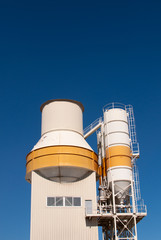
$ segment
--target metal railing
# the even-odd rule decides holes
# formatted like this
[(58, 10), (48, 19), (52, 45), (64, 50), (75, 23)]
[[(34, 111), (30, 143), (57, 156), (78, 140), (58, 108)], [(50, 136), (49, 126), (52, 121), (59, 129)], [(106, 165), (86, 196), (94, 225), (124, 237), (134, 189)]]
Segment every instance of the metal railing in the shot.
[[(98, 209), (94, 208), (96, 209), (92, 209), (92, 212), (88, 211), (88, 208), (85, 208), (85, 215), (91, 215), (89, 214), (96, 215), (101, 215), (99, 214), (104, 215), (108, 214), (111, 212), (109, 210), (101, 208), (96, 208)], [(112, 209), (111, 207), (110, 209)]]
[(143, 202), (142, 205), (137, 205), (136, 208), (136, 212), (139, 213), (146, 213), (147, 215), (147, 207), (146, 204), (145, 206)]
[(111, 109), (117, 108), (121, 109), (126, 110), (126, 106), (123, 104), (115, 102), (108, 104), (103, 107), (103, 112), (107, 111)]
[(83, 134), (85, 135), (94, 128), (100, 123), (102, 123), (102, 117), (101, 117), (97, 119), (93, 122), (87, 127), (84, 129)]
[(138, 202), (141, 201), (141, 196), (140, 187), (139, 174), (138, 169), (135, 161), (133, 164), (132, 174), (133, 176), (134, 185), (134, 189), (135, 201), (135, 205), (138, 205)]
[(131, 146), (132, 155), (135, 157), (136, 156), (140, 157), (139, 156), (140, 151), (139, 147), (139, 143), (132, 143)]
[[(135, 208), (135, 212), (132, 206), (131, 205), (129, 206), (120, 207), (116, 205), (116, 213), (126, 214), (130, 213), (134, 213), (134, 212), (138, 213), (142, 213), (147, 214), (147, 207), (144, 203), (142, 200), (140, 203), (140, 205), (136, 205)], [(88, 208), (85, 208), (85, 213), (86, 217), (88, 215), (100, 215), (101, 213), (102, 217), (104, 215), (108, 215), (113, 214), (112, 207), (113, 206), (107, 206), (106, 208), (101, 206), (96, 209), (96, 208), (89, 211)]]

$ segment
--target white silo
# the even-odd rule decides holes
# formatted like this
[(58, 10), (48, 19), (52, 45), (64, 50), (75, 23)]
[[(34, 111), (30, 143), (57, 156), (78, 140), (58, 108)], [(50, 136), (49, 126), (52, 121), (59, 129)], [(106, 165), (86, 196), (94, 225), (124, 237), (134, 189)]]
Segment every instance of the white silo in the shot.
[(118, 199), (121, 201), (126, 197), (126, 193), (128, 192), (130, 183), (132, 178), (131, 155), (129, 133), (128, 124), (127, 113), (124, 107), (120, 108), (116, 107), (117, 108), (106, 108), (104, 112), (105, 139), (106, 157), (107, 176), (107, 180), (109, 184), (110, 189), (112, 189), (112, 182), (114, 182), (114, 189)]
[(79, 101), (59, 99), (45, 102), (41, 107), (42, 115), (42, 119), (41, 138), (31, 151), (27, 156), (26, 171), (26, 180), (30, 182), (32, 186), (31, 197), (31, 235), (30, 240), (50, 240), (57, 239), (62, 240), (89, 239), (98, 240), (98, 228), (96, 220), (88, 221), (90, 220), (85, 221), (85, 207), (88, 208), (88, 212), (91, 212), (92, 210), (97, 208), (96, 193), (96, 180), (99, 176), (98, 171), (98, 162), (96, 154), (85, 140), (83, 134), (83, 106)]

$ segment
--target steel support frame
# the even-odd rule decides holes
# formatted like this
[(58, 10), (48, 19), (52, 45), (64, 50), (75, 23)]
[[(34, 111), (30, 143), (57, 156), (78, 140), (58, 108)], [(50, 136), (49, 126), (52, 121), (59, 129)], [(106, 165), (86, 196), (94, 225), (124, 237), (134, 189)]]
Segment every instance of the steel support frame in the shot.
[[(128, 186), (126, 186), (126, 188), (120, 190), (119, 192), (115, 193), (115, 185), (117, 185), (118, 184), (114, 182), (116, 181), (112, 181), (112, 193), (113, 211), (113, 220), (114, 228), (113, 235), (111, 232), (111, 240), (138, 240), (137, 235), (136, 216), (135, 195), (134, 194), (134, 182), (131, 176), (131, 180)], [(129, 196), (131, 199), (131, 213), (129, 218), (129, 212), (124, 212), (120, 215), (117, 211), (116, 196), (120, 193), (127, 190), (130, 186), (130, 190), (131, 194), (129, 194)], [(109, 238), (108, 238), (104, 236), (104, 240), (109, 240)], [(124, 219), (127, 219), (127, 222), (125, 223)], [(133, 227), (128, 227), (131, 226)]]

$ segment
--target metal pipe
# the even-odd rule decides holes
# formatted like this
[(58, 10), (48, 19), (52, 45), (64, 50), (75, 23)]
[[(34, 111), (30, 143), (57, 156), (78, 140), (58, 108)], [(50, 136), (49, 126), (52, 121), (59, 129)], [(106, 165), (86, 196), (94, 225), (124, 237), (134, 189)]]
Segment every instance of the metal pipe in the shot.
[(85, 139), (95, 132), (96, 131), (101, 127), (102, 122), (100, 123), (97, 124), (97, 125), (84, 135), (84, 137)]

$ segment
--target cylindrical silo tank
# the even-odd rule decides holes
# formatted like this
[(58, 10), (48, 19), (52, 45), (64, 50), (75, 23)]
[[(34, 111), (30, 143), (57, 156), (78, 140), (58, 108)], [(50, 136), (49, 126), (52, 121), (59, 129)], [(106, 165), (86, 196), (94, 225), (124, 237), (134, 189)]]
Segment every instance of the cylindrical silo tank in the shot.
[(129, 134), (127, 114), (125, 107), (121, 105), (119, 106), (113, 104), (105, 109), (104, 112), (105, 135), (106, 158), (107, 176), (109, 186), (112, 188), (112, 180), (114, 184), (115, 195), (118, 193), (117, 198), (124, 198), (129, 190), (129, 185), (131, 181), (132, 174), (131, 157), (130, 143)]
[(82, 179), (94, 171), (98, 174), (98, 165), (97, 156), (89, 145), (86, 141), (83, 136), (83, 113), (84, 109), (83, 105), (79, 102), (72, 100), (57, 99), (59, 100), (51, 100), (44, 103), (41, 107), (42, 116), (41, 133), (41, 138), (31, 151), (27, 156), (26, 171), (26, 180), (31, 181), (31, 172), (36, 171), (40, 175), (50, 180), (58, 182), (73, 182)]

